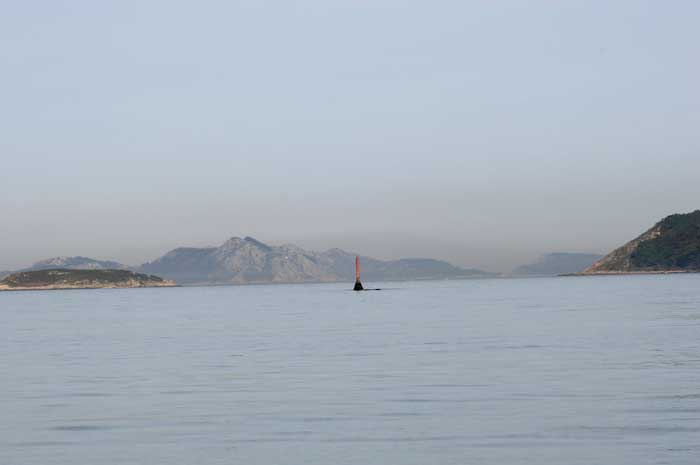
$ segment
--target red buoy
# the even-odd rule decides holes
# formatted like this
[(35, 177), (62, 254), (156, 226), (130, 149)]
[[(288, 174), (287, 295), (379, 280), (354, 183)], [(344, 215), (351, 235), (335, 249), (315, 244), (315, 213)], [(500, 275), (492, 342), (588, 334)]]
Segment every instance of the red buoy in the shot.
[(359, 256), (356, 256), (355, 264), (356, 272), (356, 281), (353, 290), (358, 291), (364, 290), (363, 289), (363, 288), (360, 277), (360, 260)]

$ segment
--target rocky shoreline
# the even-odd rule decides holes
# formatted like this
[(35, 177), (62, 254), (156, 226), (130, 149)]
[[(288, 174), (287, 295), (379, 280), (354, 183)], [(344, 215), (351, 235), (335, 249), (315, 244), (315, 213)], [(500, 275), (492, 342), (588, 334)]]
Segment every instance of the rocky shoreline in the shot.
[(58, 290), (103, 289), (127, 289), (144, 288), (167, 287), (179, 287), (173, 281), (169, 281), (166, 283), (161, 283), (129, 285), (90, 285), (52, 286), (13, 287), (0, 284), (0, 291), (35, 291)]

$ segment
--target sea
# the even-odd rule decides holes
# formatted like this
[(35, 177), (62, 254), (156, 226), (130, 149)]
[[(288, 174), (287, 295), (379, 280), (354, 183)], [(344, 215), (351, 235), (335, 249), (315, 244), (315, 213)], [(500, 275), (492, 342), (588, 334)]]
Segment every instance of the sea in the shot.
[(9, 292), (0, 293), (0, 465), (221, 464), (403, 464), (551, 464), (700, 464), (700, 274), (680, 275), (620, 276), (365, 283), (382, 291), (351, 292), (351, 284), (275, 285)]

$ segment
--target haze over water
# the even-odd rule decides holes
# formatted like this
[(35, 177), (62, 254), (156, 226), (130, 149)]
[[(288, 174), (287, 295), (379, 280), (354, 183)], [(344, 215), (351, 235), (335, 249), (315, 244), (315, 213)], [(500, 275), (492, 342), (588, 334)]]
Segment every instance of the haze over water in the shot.
[(79, 255), (137, 265), (156, 259), (174, 248), (218, 245), (231, 236), (251, 236), (275, 245), (290, 243), (318, 252), (335, 247), (382, 259), (426, 257), (448, 260), (456, 265), (505, 272), (548, 252), (606, 253), (644, 231), (666, 215), (698, 209), (699, 184), (700, 62), (698, 58), (700, 1), (678, 0), (671, 3), (647, 0), (550, 1), (276, 0), (174, 2), (170, 0), (93, 2), (82, 0), (40, 2), (30, 1), (5, 2), (0, 21), (0, 73), (3, 82), (0, 151), (0, 211), (6, 220), (0, 229), (0, 270), (16, 270), (50, 257)]
[(680, 275), (431, 282), (382, 284), (383, 292), (352, 293), (346, 284), (0, 293), (0, 463), (83, 464), (281, 464), (452, 464), (475, 463), (520, 464), (696, 464), (700, 453), (700, 338), (700, 275)]

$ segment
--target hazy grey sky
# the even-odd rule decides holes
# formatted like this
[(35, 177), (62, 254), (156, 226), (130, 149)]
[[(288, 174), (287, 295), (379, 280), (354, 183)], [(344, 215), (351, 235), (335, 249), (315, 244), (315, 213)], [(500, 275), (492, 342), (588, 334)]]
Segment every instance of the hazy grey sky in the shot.
[(13, 269), (50, 256), (79, 254), (137, 264), (181, 245), (215, 245), (234, 235), (251, 235), (271, 243), (292, 242), (315, 250), (335, 246), (380, 257), (431, 256), (464, 265), (503, 271), (542, 252), (566, 250), (604, 252), (642, 231), (664, 215), (700, 208), (700, 1), (462, 1), (353, 0), (263, 1), (36, 1), (4, 2), (0, 19), (0, 214), (0, 269)]

